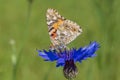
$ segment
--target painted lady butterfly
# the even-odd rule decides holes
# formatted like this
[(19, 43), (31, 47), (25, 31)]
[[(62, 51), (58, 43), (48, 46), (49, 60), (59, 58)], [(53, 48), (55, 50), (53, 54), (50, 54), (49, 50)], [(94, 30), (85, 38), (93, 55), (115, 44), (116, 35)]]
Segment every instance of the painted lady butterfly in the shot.
[(74, 22), (67, 19), (66, 19), (59, 14), (55, 9), (48, 9), (46, 14), (47, 20), (48, 29), (50, 37), (52, 44), (51, 49), (65, 48), (67, 44), (68, 44), (72, 41), (78, 36), (82, 33), (82, 30), (80, 26)]

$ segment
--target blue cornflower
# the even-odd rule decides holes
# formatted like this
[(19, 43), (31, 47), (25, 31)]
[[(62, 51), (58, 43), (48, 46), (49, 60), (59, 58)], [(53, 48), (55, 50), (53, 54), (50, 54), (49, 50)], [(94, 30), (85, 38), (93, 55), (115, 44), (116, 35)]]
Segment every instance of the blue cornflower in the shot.
[(71, 49), (65, 49), (67, 48), (60, 50), (62, 49), (56, 50), (52, 51), (54, 50), (45, 51), (47, 50), (40, 51), (42, 50), (38, 50), (39, 54), (39, 56), (40, 56), (46, 60), (44, 61), (49, 61), (53, 62), (51, 61), (56, 61), (57, 63), (56, 62), (56, 67), (64, 66), (62, 67), (64, 67), (63, 70), (64, 75), (67, 79), (72, 78), (73, 78), (77, 75), (78, 71), (76, 66), (75, 63), (78, 62), (82, 62), (82, 60), (84, 60), (88, 58), (96, 56), (96, 54), (94, 54), (98, 49), (99, 48), (99, 44), (97, 42), (93, 42), (88, 45), (89, 46), (82, 47), (78, 49), (73, 48)]

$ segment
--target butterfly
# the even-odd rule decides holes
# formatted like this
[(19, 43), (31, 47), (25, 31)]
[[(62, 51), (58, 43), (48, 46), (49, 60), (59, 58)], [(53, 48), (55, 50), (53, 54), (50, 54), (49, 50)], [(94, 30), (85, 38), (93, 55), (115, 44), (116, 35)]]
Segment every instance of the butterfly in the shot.
[(79, 36), (82, 32), (82, 30), (80, 26), (76, 23), (70, 20), (66, 19), (58, 13), (58, 11), (54, 9), (49, 8), (46, 13), (47, 22), (49, 35), (50, 37), (50, 41), (51, 39), (52, 44), (50, 48), (51, 49), (65, 48), (67, 44), (68, 44), (76, 38), (78, 37), (76, 36)]

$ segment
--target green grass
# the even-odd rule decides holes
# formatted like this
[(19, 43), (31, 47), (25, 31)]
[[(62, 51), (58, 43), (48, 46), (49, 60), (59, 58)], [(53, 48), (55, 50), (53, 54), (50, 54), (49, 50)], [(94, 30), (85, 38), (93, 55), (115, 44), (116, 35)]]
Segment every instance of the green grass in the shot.
[[(85, 61), (84, 60), (82, 64), (77, 63), (77, 65), (79, 69), (79, 73), (76, 79), (74, 80), (120, 80), (120, 75), (119, 77), (120, 71), (120, 45), (119, 47), (120, 39), (119, 35), (120, 33), (120, 23), (119, 25), (120, 19), (120, 1), (118, 0), (88, 0), (84, 1), (80, 0), (33, 0), (30, 11), (29, 10), (29, 4), (28, 0), (0, 0), (0, 80), (66, 80), (64, 77), (62, 72), (62, 68), (57, 68), (55, 67), (55, 63), (44, 62), (43, 59), (39, 57), (37, 51), (36, 53), (36, 48), (39, 49), (48, 49), (50, 44), (50, 41), (47, 28), (46, 21), (46, 12), (47, 8), (53, 8), (58, 10), (60, 14), (66, 18), (74, 21), (81, 25), (83, 32), (78, 38), (68, 45), (70, 47), (78, 47), (86, 45), (91, 41), (95, 40), (100, 43), (101, 47), (100, 48), (97, 52), (97, 57)], [(16, 66), (13, 65), (11, 58), (13, 54), (16, 56), (17, 60)], [(10, 44), (10, 40), (14, 40), (16, 44), (12, 45)]]

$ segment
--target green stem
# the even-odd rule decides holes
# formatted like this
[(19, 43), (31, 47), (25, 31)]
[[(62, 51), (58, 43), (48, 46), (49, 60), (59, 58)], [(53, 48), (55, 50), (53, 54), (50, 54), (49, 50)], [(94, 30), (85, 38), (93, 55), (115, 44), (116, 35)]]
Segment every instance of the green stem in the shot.
[(18, 53), (16, 60), (16, 64), (13, 65), (13, 80), (17, 80), (16, 76), (17, 78), (17, 70), (20, 62), (23, 49), (25, 44), (27, 40), (26, 40), (28, 36), (29, 32), (28, 29), (29, 25), (29, 21), (31, 13), (32, 7), (32, 2), (28, 1), (28, 8), (27, 15), (26, 24), (26, 28), (24, 30), (26, 31), (22, 34), (24, 34), (22, 43), (20, 47), (20, 51)]

